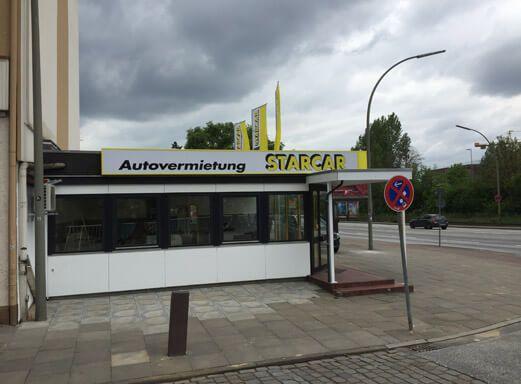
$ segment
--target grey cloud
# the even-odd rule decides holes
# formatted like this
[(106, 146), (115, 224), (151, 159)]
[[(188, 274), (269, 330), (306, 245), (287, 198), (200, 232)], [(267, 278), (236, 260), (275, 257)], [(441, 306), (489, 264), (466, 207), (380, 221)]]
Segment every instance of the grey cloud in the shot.
[(473, 66), (474, 68), (472, 79), (476, 90), (482, 93), (507, 97), (521, 94), (521, 39), (516, 39), (489, 51), (477, 58)]
[[(112, 117), (131, 120), (146, 120), (162, 114), (179, 113), (194, 110), (207, 103), (237, 101), (260, 85), (274, 68), (288, 62), (293, 56), (327, 51), (328, 44), (336, 37), (332, 33), (330, 22), (335, 21), (335, 33), (349, 30), (371, 20), (369, 4), (338, 1), (238, 1), (164, 1), (151, 3), (147, 1), (82, 1), (80, 5), (80, 90), (81, 114), (86, 117)], [(351, 15), (355, 22), (345, 23), (346, 15)]]

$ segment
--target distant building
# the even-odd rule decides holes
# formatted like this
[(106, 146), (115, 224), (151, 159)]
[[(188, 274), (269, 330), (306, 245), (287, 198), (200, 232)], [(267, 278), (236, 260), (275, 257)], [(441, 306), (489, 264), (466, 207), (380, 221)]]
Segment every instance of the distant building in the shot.
[[(461, 164), (467, 171), (471, 176), (477, 173), (480, 167), (480, 166), (479, 162), (475, 164)], [(433, 172), (443, 174), (448, 172), (448, 170), (452, 167), (443, 167), (445, 168), (441, 168), (433, 169)]]

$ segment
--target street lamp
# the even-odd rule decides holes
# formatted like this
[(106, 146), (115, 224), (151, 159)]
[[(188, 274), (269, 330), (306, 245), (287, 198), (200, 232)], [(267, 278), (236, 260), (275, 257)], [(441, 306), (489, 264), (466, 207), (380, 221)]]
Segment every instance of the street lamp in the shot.
[(470, 155), (470, 168), (472, 180), (474, 178), (473, 161), (472, 152), (472, 148), (469, 148), (465, 150), (469, 151)]
[[(499, 169), (499, 165), (498, 148), (496, 147), (494, 151), (495, 160), (496, 164), (496, 194), (495, 199), (497, 203), (498, 218), (500, 221), (501, 217), (501, 199), (500, 188)], [(458, 128), (466, 130), (475, 132), (482, 136), (486, 141), (488, 146), (490, 146), (491, 142), (489, 140), (484, 134), (477, 130), (467, 127), (459, 125), (456, 125)]]
[[(404, 62), (414, 59), (418, 59), (434, 55), (440, 54), (445, 52), (445, 50), (439, 50), (441, 51), (436, 51), (413, 56), (404, 59), (396, 63), (387, 69), (381, 76), (373, 87), (368, 103), (366, 119), (366, 129), (365, 134), (366, 138), (367, 158), (367, 169), (371, 168), (370, 122), (370, 112), (372, 100), (377, 87), (385, 76), (393, 69)], [(373, 250), (373, 229), (372, 231), (373, 213), (372, 188), (370, 182), (368, 185), (368, 246), (369, 250)]]

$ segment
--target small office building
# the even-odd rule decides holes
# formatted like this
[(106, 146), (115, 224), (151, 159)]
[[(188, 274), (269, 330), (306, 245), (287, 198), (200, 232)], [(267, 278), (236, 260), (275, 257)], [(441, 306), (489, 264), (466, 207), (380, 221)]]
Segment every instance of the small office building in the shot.
[(48, 216), (47, 293), (49, 297), (245, 281), (305, 277), (327, 266), (334, 271), (334, 256), (327, 240), (331, 234), (332, 190), (339, 186), (385, 181), (398, 173), (410, 177), (410, 170), (366, 170), (366, 152), (335, 151), (204, 151), (125, 149), (107, 149), (100, 152), (74, 151), (46, 151), (45, 156), (47, 182), (55, 186), (56, 207)]

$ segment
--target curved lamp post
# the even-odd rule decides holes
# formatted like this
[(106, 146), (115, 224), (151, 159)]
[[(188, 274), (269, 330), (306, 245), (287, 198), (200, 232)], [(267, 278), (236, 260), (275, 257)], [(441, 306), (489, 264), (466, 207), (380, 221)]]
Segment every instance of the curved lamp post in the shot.
[[(496, 167), (496, 195), (495, 199), (497, 203), (497, 207), (498, 219), (501, 220), (501, 201), (500, 186), (499, 163), (499, 158), (498, 153), (499, 149), (497, 146), (494, 152)], [(475, 132), (482, 136), (487, 143), (489, 147), (491, 143), (489, 140), (484, 134), (477, 130), (467, 127), (459, 125), (456, 125), (456, 127), (462, 129)]]
[[(370, 126), (370, 112), (372, 100), (377, 87), (385, 76), (393, 69), (399, 65), (407, 61), (414, 59), (418, 59), (434, 55), (440, 54), (445, 52), (445, 50), (441, 50), (413, 56), (404, 59), (396, 63), (389, 68), (383, 73), (374, 86), (370, 95), (368, 103), (366, 119), (366, 129), (365, 134), (366, 138), (367, 158), (367, 169), (371, 168), (371, 161)], [(373, 214), (372, 187), (371, 184), (368, 184), (368, 247), (371, 251), (373, 248), (373, 232), (372, 230)]]

